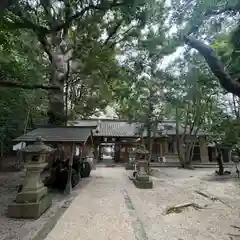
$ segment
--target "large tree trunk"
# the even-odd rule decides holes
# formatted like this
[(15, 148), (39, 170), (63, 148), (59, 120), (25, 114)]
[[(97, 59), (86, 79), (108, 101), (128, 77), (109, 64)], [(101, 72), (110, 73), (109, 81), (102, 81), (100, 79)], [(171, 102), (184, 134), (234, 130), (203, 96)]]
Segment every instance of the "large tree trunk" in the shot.
[(53, 33), (48, 39), (46, 36), (38, 35), (38, 39), (41, 43), (45, 52), (46, 52), (50, 61), (51, 73), (49, 81), (49, 84), (55, 88), (54, 90), (50, 90), (48, 95), (49, 101), (48, 116), (48, 120), (49, 124), (54, 125), (58, 125), (63, 126), (66, 122), (66, 118), (64, 108), (64, 95), (65, 97), (64, 88), (64, 84), (68, 78), (70, 65), (69, 63), (72, 56), (72, 49), (67, 51), (67, 45), (61, 37), (57, 33)]
[(65, 125), (66, 121), (66, 115), (64, 109), (64, 84), (68, 74), (68, 56), (63, 55), (60, 50), (58, 51), (55, 50), (55, 52), (52, 52), (52, 56), (51, 63), (52, 71), (50, 80), (50, 84), (55, 87), (55, 86), (59, 88), (58, 90), (50, 90), (49, 93), (49, 101), (48, 118), (49, 124), (56, 125)]

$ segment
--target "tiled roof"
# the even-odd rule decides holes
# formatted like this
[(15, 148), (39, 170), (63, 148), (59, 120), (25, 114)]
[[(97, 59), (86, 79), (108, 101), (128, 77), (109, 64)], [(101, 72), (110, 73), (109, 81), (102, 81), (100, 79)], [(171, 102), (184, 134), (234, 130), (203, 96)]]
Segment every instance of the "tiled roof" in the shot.
[(98, 130), (94, 135), (98, 136), (102, 136), (121, 137), (128, 137), (139, 136), (138, 132), (136, 131), (137, 129), (138, 123), (132, 123), (121, 121), (101, 121), (98, 126), (97, 130)]
[[(93, 135), (96, 136), (117, 137), (139, 137), (140, 135), (140, 128), (142, 127), (143, 123), (137, 122), (131, 122), (131, 123), (125, 120), (111, 119), (90, 119), (86, 120), (79, 120), (72, 122), (68, 123), (75, 126), (89, 126), (92, 124), (98, 124), (97, 131), (94, 131)], [(176, 123), (173, 121), (162, 121), (164, 122), (158, 124), (158, 127), (157, 136), (161, 136), (160, 129), (162, 129), (164, 134), (169, 135), (176, 135)], [(184, 132), (184, 128), (180, 126), (179, 130), (180, 134)], [(207, 135), (203, 131), (199, 131), (198, 135)], [(146, 129), (143, 133), (143, 136), (147, 136), (147, 134)]]
[(36, 138), (40, 136), (42, 137), (44, 142), (85, 142), (88, 138), (90, 136), (91, 130), (96, 128), (96, 124), (94, 128), (93, 124), (92, 127), (81, 127), (83, 128), (75, 127), (52, 127), (38, 128), (31, 131), (13, 140), (16, 141), (31, 142), (36, 140)]

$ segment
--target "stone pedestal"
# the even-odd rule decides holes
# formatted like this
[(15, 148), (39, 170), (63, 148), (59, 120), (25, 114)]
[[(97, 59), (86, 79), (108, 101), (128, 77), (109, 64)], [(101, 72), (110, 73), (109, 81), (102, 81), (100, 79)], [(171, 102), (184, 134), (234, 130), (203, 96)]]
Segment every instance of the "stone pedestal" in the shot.
[(51, 205), (52, 201), (49, 195), (48, 196), (48, 191), (47, 187), (45, 187), (40, 178), (40, 175), (42, 171), (47, 164), (44, 160), (45, 160), (45, 154), (52, 151), (52, 149), (42, 143), (43, 142), (38, 141), (34, 144), (26, 147), (24, 151), (29, 153), (29, 160), (25, 166), (27, 171), (21, 191), (17, 195), (15, 201), (8, 206), (8, 216), (18, 218), (37, 218), (41, 216)]
[(145, 189), (149, 189), (153, 188), (153, 183), (149, 176), (146, 173), (145, 169), (147, 165), (147, 161), (138, 161), (139, 166), (140, 170), (137, 172), (135, 177), (133, 181), (134, 181), (135, 186), (138, 188)]

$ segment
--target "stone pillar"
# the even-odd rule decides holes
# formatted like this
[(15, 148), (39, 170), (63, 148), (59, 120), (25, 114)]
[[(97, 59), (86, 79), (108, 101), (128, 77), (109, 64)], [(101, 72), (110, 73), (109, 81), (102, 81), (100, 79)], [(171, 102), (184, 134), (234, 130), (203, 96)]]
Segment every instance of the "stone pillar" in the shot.
[(201, 158), (201, 162), (209, 162), (208, 150), (208, 146), (206, 141), (204, 137), (200, 137), (199, 139), (200, 153)]

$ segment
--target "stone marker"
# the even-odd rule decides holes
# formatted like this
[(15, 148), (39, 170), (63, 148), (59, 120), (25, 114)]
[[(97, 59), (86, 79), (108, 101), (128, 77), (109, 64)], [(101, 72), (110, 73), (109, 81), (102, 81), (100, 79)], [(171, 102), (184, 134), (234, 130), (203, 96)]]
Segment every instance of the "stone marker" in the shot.
[(23, 185), (21, 191), (19, 191), (14, 202), (8, 205), (8, 216), (16, 218), (38, 218), (51, 206), (52, 202), (51, 198), (48, 194), (48, 189), (45, 187), (40, 178), (40, 175), (47, 163), (45, 159), (46, 155), (47, 154), (51, 153), (54, 149), (44, 144), (41, 138), (42, 137), (38, 137), (35, 143), (24, 148), (22, 151), (25, 152), (27, 159), (25, 166), (26, 170), (26, 173)]
[(147, 167), (148, 169), (148, 164), (146, 160), (146, 157), (149, 152), (145, 149), (145, 146), (140, 146), (136, 151), (137, 169), (139, 169), (135, 175), (135, 176), (133, 180), (134, 183), (137, 188), (145, 189), (149, 189), (153, 188), (153, 183), (149, 176), (146, 172)]

